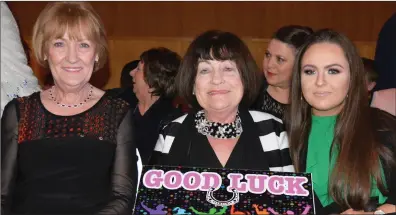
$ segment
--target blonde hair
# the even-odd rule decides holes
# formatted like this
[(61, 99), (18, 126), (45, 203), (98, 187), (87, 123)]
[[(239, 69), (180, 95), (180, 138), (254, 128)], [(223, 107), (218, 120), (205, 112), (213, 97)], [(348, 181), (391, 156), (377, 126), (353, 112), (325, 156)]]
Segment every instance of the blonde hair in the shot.
[(35, 58), (39, 64), (47, 68), (48, 64), (45, 59), (45, 57), (48, 53), (48, 45), (51, 40), (55, 39), (62, 38), (66, 32), (71, 39), (82, 40), (83, 35), (96, 44), (96, 53), (99, 59), (95, 66), (94, 71), (96, 71), (103, 67), (107, 60), (108, 52), (107, 38), (103, 23), (98, 15), (90, 4), (86, 2), (54, 2), (48, 4), (40, 14), (34, 26), (33, 31), (32, 45)]

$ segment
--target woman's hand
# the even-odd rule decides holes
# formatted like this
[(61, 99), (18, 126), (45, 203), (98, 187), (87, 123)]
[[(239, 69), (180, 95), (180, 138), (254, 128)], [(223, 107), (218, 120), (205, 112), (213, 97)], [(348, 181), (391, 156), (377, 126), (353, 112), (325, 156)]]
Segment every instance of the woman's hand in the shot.
[(360, 214), (358, 215), (362, 214), (360, 215), (367, 214), (374, 214), (374, 212), (365, 212), (362, 210), (357, 210), (349, 209), (340, 214)]
[(381, 206), (377, 208), (377, 210), (381, 210), (385, 212), (386, 213), (395, 213), (396, 211), (396, 205), (388, 204), (385, 204), (381, 205)]
[[(396, 211), (396, 206), (391, 204), (385, 204), (375, 209), (377, 210), (381, 210), (387, 214), (390, 213), (395, 213)], [(352, 209), (349, 209), (340, 214), (374, 214), (374, 212), (365, 212), (362, 210), (357, 211)]]

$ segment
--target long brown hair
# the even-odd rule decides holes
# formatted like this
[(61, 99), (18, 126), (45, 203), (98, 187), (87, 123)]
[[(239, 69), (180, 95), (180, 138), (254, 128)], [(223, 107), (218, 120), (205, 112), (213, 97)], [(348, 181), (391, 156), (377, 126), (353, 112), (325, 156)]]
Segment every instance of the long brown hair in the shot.
[[(297, 171), (301, 171), (304, 152), (307, 148), (309, 133), (311, 129), (311, 106), (303, 99), (301, 87), (301, 61), (306, 51), (314, 44), (325, 42), (335, 44), (342, 48), (349, 64), (350, 74), (350, 83), (344, 106), (337, 118), (334, 133), (334, 139), (332, 145), (332, 150), (337, 146), (338, 154), (334, 168), (331, 173), (328, 189), (331, 196), (335, 202), (344, 208), (363, 209), (365, 205), (369, 202), (371, 191), (372, 179), (375, 179), (380, 190), (384, 194), (388, 193), (384, 185), (384, 181), (381, 177), (381, 166), (379, 156), (385, 161), (385, 165), (389, 165), (393, 163), (391, 152), (380, 143), (375, 131), (379, 129), (381, 125), (377, 123), (375, 117), (382, 118), (385, 114), (378, 110), (374, 110), (369, 107), (368, 97), (365, 79), (365, 72), (362, 61), (356, 48), (350, 40), (344, 35), (328, 29), (323, 29), (313, 34), (307, 41), (297, 54), (293, 70), (290, 101), (291, 105), (286, 117), (289, 136), (291, 155)], [(387, 116), (389, 120), (394, 118)]]

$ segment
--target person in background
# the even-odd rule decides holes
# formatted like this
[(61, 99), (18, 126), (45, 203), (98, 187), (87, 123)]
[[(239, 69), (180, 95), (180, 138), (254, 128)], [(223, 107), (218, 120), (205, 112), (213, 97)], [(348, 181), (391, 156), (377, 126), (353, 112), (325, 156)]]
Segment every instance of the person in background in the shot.
[(374, 60), (362, 57), (364, 68), (366, 75), (366, 82), (369, 95), (369, 99), (371, 102), (372, 95), (372, 91), (374, 88), (376, 84), (378, 77), (378, 73), (375, 71), (374, 66)]
[(283, 119), (284, 112), (286, 107), (289, 102), (289, 95), (293, 65), (296, 53), (306, 40), (308, 36), (312, 33), (312, 29), (308, 27), (295, 25), (283, 26), (275, 32), (267, 48), (263, 61), (263, 71), (265, 78), (265, 82), (255, 103), (252, 107), (253, 109), (269, 113), (281, 119)]
[(40, 14), (33, 28), (32, 46), (37, 62), (44, 67), (49, 69), (54, 79), (54, 85), (49, 89), (24, 97), (14, 99), (6, 105), (1, 121), (1, 214), (75, 214), (120, 215), (131, 214), (137, 187), (138, 167), (135, 137), (132, 119), (132, 112), (128, 103), (92, 86), (89, 82), (93, 73), (101, 68), (106, 62), (108, 53), (106, 33), (100, 18), (88, 2), (53, 2), (48, 4)]
[(124, 66), (121, 72), (120, 83), (120, 87), (123, 88), (131, 88), (132, 92), (133, 83), (133, 80), (130, 74), (132, 70), (133, 70), (138, 67), (139, 60), (133, 60), (124, 65)]
[(117, 92), (118, 96), (128, 102), (132, 108), (136, 107), (138, 100), (136, 97), (135, 93), (133, 91), (133, 79), (130, 74), (134, 69), (138, 67), (139, 60), (133, 60), (125, 65), (122, 70), (120, 80), (120, 84), (121, 88), (116, 88), (111, 91)]
[(289, 136), (291, 155), (297, 172), (305, 172), (312, 173), (316, 213), (321, 215), (334, 214), (374, 214), (396, 213), (396, 142), (396, 118), (386, 112), (369, 107), (366, 80), (366, 76), (361, 58), (355, 46), (346, 36), (332, 30), (325, 29), (315, 32), (297, 54), (293, 72), (291, 90), (291, 105), (288, 114), (289, 121), (287, 129)]
[(0, 2), (1, 8), (1, 111), (0, 115), (2, 115), (6, 104), (16, 97), (28, 96), (34, 92), (40, 91), (40, 87), (37, 79), (28, 63), (29, 56), (27, 55), (27, 51), (24, 47), (23, 41), (21, 39), (19, 29), (15, 19), (12, 13), (5, 2)]
[(177, 74), (181, 59), (178, 54), (166, 48), (161, 47), (150, 49), (142, 53), (138, 65), (130, 74), (133, 78), (133, 91), (137, 97), (138, 103), (133, 112), (133, 119), (135, 124), (137, 145), (142, 159), (143, 164), (147, 164), (153, 151), (161, 127), (165, 125), (168, 120), (176, 117), (182, 115), (182, 112), (173, 106), (173, 100), (175, 96), (175, 78)]
[(179, 95), (194, 106), (195, 111), (177, 118), (163, 128), (158, 138), (150, 164), (157, 165), (182, 166), (221, 168), (235, 168), (292, 172), (294, 169), (289, 155), (287, 138), (282, 121), (271, 114), (248, 110), (255, 98), (261, 86), (261, 73), (248, 48), (242, 40), (232, 33), (214, 30), (205, 32), (197, 37), (190, 45), (182, 61), (176, 80)]
[(396, 13), (394, 13), (384, 25), (381, 30), (378, 37), (374, 61), (375, 70), (377, 71), (379, 75), (376, 86), (373, 91), (373, 97), (371, 102), (371, 106), (378, 108), (392, 114), (392, 115), (396, 116), (396, 50)]

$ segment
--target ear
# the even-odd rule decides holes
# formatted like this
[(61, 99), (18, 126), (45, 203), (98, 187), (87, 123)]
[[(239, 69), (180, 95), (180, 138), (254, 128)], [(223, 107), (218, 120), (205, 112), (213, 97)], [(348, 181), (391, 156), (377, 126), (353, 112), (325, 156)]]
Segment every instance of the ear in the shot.
[(376, 84), (376, 82), (370, 82), (367, 87), (368, 87), (368, 91), (372, 91)]

